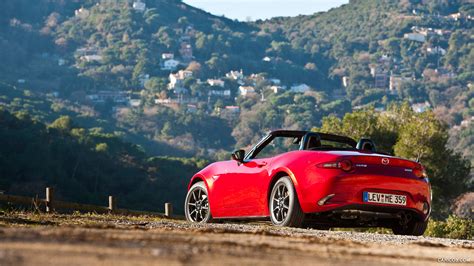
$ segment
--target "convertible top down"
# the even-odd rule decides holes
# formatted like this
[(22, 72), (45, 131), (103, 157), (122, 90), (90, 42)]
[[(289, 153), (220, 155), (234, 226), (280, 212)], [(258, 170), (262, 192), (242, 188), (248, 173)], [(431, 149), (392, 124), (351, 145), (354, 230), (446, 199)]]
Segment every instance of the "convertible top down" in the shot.
[(347, 137), (330, 134), (304, 131), (278, 130), (269, 133), (249, 151), (237, 150), (232, 153), (232, 160), (212, 163), (193, 176), (190, 182), (185, 202), (185, 212), (187, 220), (191, 222), (204, 223), (214, 220), (235, 219), (270, 219), (273, 224), (278, 226), (309, 227), (323, 229), (334, 227), (384, 227), (391, 228), (395, 234), (422, 235), (426, 228), (431, 209), (431, 188), (422, 165), (417, 162), (400, 158), (377, 152), (374, 142), (366, 138), (356, 141)]

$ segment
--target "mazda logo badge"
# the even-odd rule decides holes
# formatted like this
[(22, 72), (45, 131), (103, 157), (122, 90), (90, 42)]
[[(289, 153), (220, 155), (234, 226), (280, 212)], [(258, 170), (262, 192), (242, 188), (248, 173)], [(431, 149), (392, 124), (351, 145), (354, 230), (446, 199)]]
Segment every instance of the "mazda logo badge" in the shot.
[(382, 158), (381, 162), (383, 162), (381, 163), (385, 165), (389, 164), (389, 159), (387, 158)]

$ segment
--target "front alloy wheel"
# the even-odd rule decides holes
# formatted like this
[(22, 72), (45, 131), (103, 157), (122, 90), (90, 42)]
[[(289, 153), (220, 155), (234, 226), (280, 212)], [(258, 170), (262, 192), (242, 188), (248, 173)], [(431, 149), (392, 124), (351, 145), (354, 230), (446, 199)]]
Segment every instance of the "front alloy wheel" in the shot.
[(185, 214), (187, 221), (195, 223), (205, 223), (209, 222), (211, 218), (207, 189), (204, 182), (198, 182), (192, 186), (188, 192), (186, 197), (185, 204)]

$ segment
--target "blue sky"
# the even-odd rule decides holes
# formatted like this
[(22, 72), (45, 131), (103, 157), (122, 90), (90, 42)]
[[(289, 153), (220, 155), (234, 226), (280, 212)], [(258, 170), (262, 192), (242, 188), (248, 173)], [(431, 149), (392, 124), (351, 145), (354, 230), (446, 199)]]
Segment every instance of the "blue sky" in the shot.
[(200, 8), (215, 15), (224, 15), (229, 18), (233, 19), (237, 19), (241, 21), (246, 21), (249, 17), (251, 20), (264, 19), (279, 16), (296, 16), (302, 14), (306, 15), (321, 11), (326, 11), (332, 8), (348, 3), (348, 0), (266, 0), (184, 0), (182, 1), (188, 4)]

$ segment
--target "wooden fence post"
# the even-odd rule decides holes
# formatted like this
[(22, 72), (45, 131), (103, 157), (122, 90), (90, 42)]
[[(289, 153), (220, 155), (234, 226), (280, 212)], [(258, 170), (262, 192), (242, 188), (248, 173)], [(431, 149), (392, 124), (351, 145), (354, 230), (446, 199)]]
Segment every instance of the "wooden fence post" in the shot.
[(110, 212), (114, 212), (115, 211), (117, 207), (116, 203), (116, 199), (112, 196), (109, 196), (108, 201), (109, 199), (109, 205), (108, 207)]
[(167, 217), (171, 217), (173, 215), (173, 211), (172, 204), (170, 203), (165, 203), (165, 216)]
[(54, 211), (54, 189), (50, 187), (46, 187), (46, 212), (49, 213)]

